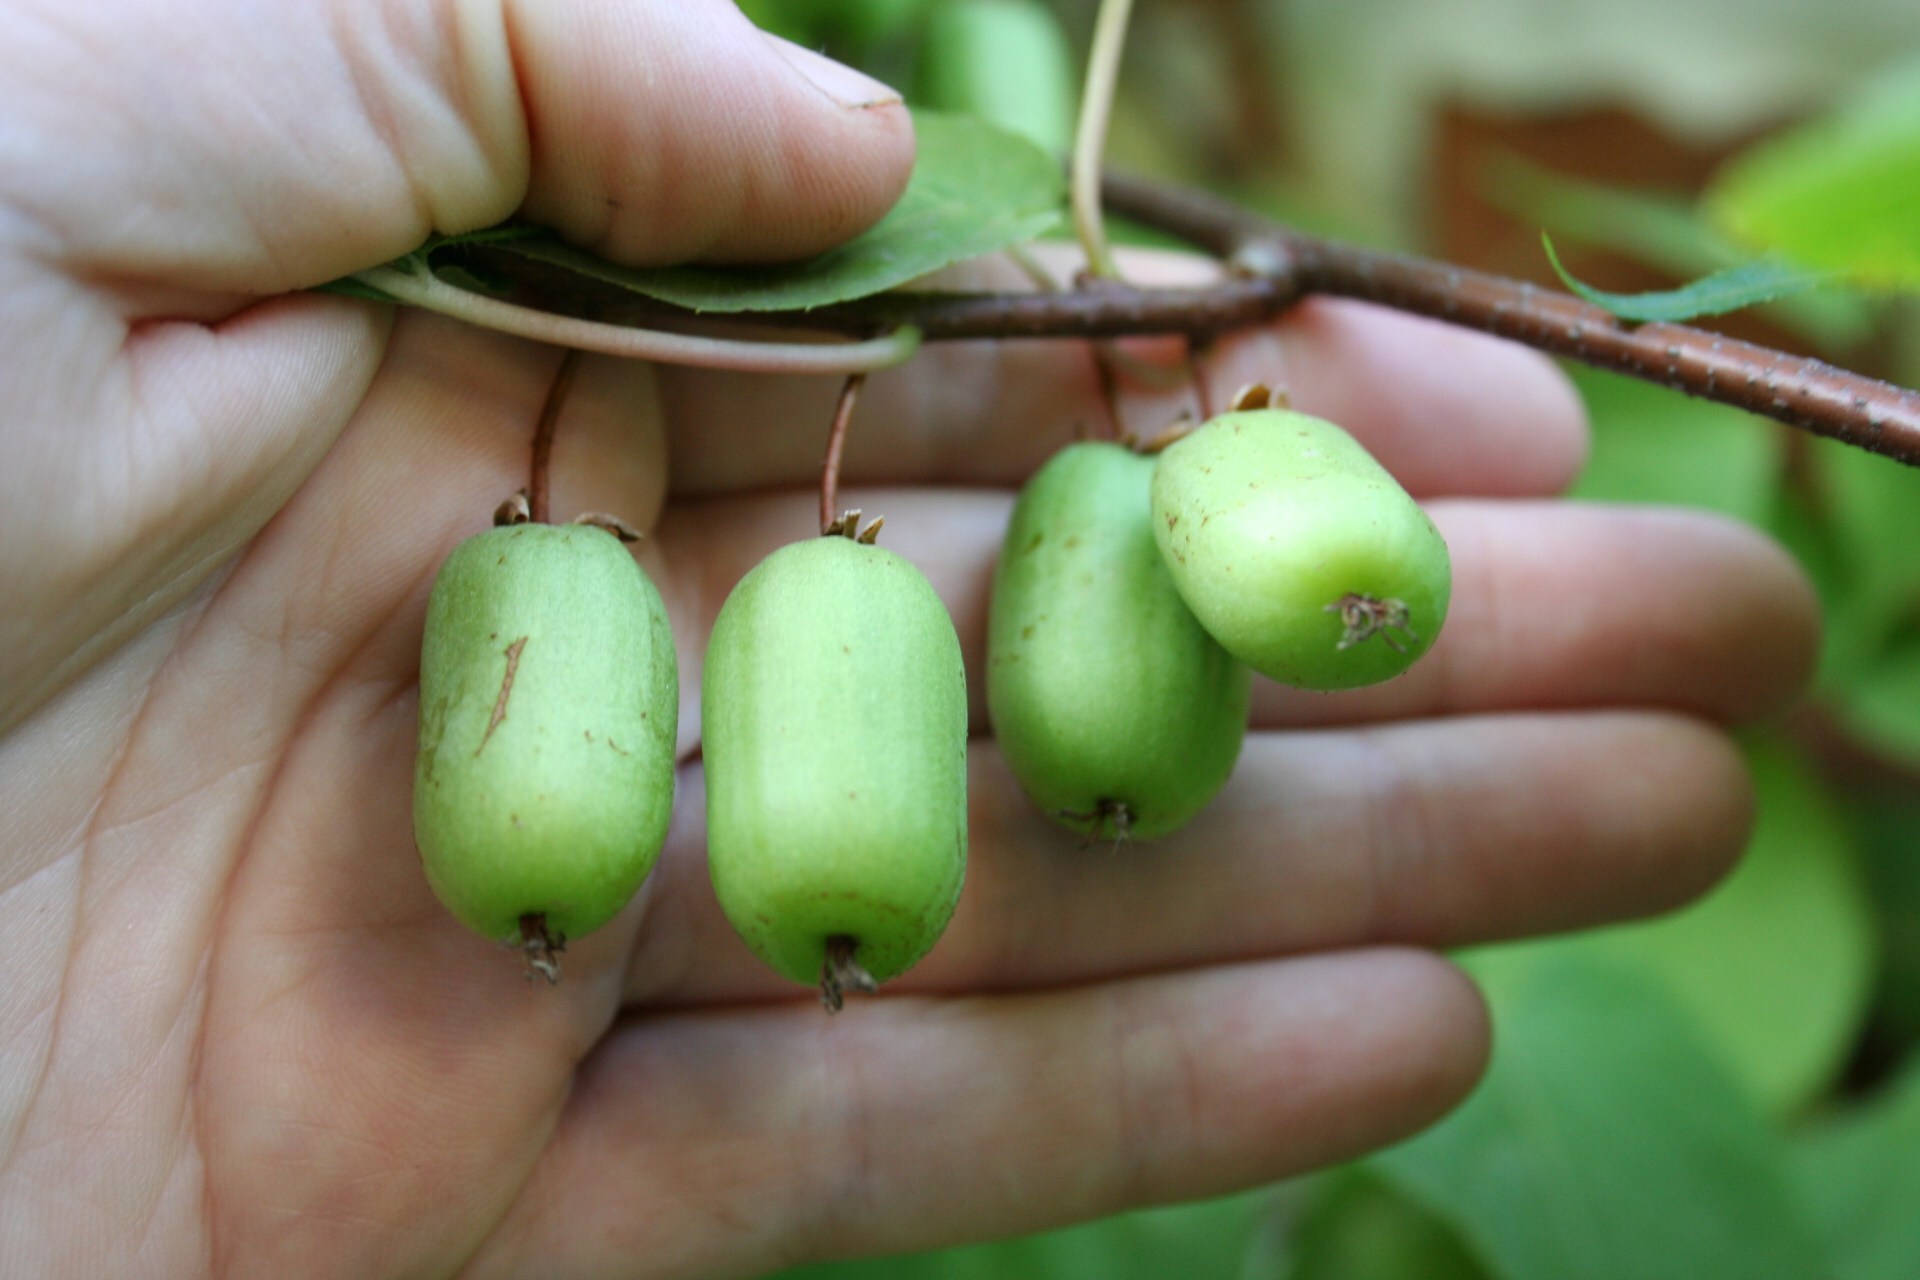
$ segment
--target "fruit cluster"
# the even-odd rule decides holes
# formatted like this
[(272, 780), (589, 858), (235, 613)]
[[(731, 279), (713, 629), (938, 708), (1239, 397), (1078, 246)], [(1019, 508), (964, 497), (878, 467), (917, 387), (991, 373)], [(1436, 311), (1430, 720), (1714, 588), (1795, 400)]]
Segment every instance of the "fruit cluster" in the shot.
[(1249, 668), (1285, 684), (1316, 691), (1353, 688), (1397, 676), (1431, 646), (1448, 608), (1450, 576), (1446, 546), (1424, 512), (1356, 441), (1328, 421), (1262, 405), (1220, 415), (1151, 458), (1111, 443), (1075, 443), (1037, 472), (1019, 498), (995, 577), (988, 655), (988, 697), (998, 746), (1039, 808), (1088, 837), (1160, 836), (1186, 823), (1225, 785), (1248, 722)]
[[(1226, 412), (1152, 457), (1114, 443), (1075, 443), (1038, 470), (1018, 498), (993, 581), (986, 692), (1000, 750), (1038, 808), (1077, 832), (1102, 839), (1155, 838), (1186, 824), (1228, 780), (1247, 726), (1251, 669), (1303, 689), (1347, 689), (1398, 675), (1432, 644), (1450, 594), (1447, 549), (1423, 511), (1359, 445), (1333, 424), (1277, 408)], [(828, 1005), (905, 971), (933, 946), (958, 902), (966, 854), (967, 697), (960, 647), (950, 616), (925, 577), (848, 522), (772, 554), (737, 584), (714, 624), (702, 684), (709, 866), (717, 898), (740, 936), (776, 972), (820, 987)], [(515, 940), (550, 979), (563, 941), (605, 924), (632, 896), (662, 849), (673, 792), (677, 670), (662, 599), (616, 538), (600, 528), (519, 523), (476, 536), (454, 550), (433, 586), (423, 647), (414, 826), (430, 884), (454, 914), (481, 934)]]

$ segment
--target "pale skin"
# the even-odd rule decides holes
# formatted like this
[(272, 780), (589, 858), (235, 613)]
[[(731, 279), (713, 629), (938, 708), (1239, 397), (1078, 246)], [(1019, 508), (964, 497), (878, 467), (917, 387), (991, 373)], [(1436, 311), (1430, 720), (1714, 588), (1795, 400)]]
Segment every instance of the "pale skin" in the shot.
[[(1462, 1098), (1483, 1066), (1490, 1029), (1471, 984), (1430, 950), (1664, 910), (1706, 888), (1741, 849), (1751, 796), (1726, 728), (1778, 712), (1808, 678), (1816, 613), (1799, 572), (1759, 536), (1701, 515), (1579, 507), (1551, 499), (1580, 466), (1585, 423), (1562, 378), (1530, 353), (1364, 307), (1315, 302), (1209, 358), (1216, 394), (1258, 376), (1354, 430), (1433, 512), (1456, 559), (1455, 613), (1436, 649), (1401, 681), (1339, 697), (1256, 689), (1253, 732), (1234, 782), (1187, 833), (1118, 853), (1086, 849), (1027, 807), (995, 754), (977, 690), (988, 569), (1019, 478), (1101, 410), (1082, 346), (949, 347), (872, 381), (849, 444), (846, 504), (887, 515), (886, 544), (922, 564), (954, 612), (976, 683), (970, 881), (950, 931), (920, 968), (836, 1018), (757, 964), (720, 917), (703, 870), (697, 691), (703, 633), (730, 584), (767, 550), (814, 527), (813, 481), (835, 384), (587, 361), (558, 429), (554, 512), (613, 511), (649, 533), (639, 554), (670, 604), (686, 689), (675, 835), (634, 908), (568, 950), (562, 985), (527, 984), (512, 953), (464, 931), (429, 894), (408, 821), (417, 655), (426, 592), (438, 560), (517, 487), (557, 351), (433, 318), (294, 291), (519, 210), (623, 261), (763, 259), (820, 250), (881, 214), (906, 178), (912, 131), (891, 95), (761, 39), (724, 0), (89, 4), (7, 0), (0, 21), (0, 361), (0, 912), (8, 969), (0, 1011), (0, 1251), (23, 1276), (747, 1276), (803, 1259), (877, 1253), (1020, 1232), (1141, 1204), (1222, 1192), (1318, 1167), (1414, 1132)], [(1164, 426), (1174, 401), (1140, 393), (1126, 407), (1138, 427)], [(1158, 259), (1131, 267), (1147, 279), (1191, 269)]]

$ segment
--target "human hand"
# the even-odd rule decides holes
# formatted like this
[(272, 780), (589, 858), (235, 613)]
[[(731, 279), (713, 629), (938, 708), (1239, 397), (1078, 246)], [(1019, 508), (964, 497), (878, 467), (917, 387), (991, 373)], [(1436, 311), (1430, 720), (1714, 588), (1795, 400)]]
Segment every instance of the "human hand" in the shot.
[[(1107, 857), (1031, 813), (985, 737), (975, 741), (969, 887), (944, 941), (920, 967), (838, 1019), (758, 967), (719, 915), (703, 870), (696, 692), (703, 635), (728, 586), (767, 549), (814, 531), (812, 489), (832, 385), (585, 361), (558, 428), (554, 511), (611, 510), (651, 532), (639, 551), (674, 614), (687, 693), (675, 835), (635, 907), (570, 950), (561, 987), (528, 986), (510, 955), (467, 933), (429, 895), (411, 841), (414, 677), (425, 594), (440, 557), (525, 479), (527, 444), (558, 353), (424, 316), (284, 290), (333, 277), (519, 209), (627, 261), (774, 256), (820, 248), (878, 215), (906, 177), (905, 113), (845, 80), (824, 95), (721, 1), (559, 5), (67, 6), (13, 0), (0, 65), (13, 115), (0, 183), (6, 379), (0, 581), (0, 876), (12, 971), (0, 1018), (0, 1241), (23, 1275), (746, 1275), (791, 1261), (1015, 1232), (1142, 1202), (1217, 1192), (1336, 1160), (1414, 1130), (1460, 1098), (1481, 1065), (1487, 1028), (1472, 988), (1424, 948), (1568, 927), (1661, 908), (1704, 887), (1741, 846), (1746, 784), (1719, 726), (1773, 709), (1806, 678), (1814, 626), (1807, 590), (1778, 551), (1710, 518), (1545, 503), (1580, 461), (1579, 408), (1551, 368), (1513, 348), (1358, 306), (1315, 303), (1215, 354), (1216, 390), (1261, 375), (1355, 432), (1432, 508), (1456, 557), (1455, 611), (1436, 650), (1401, 681), (1331, 698), (1262, 687), (1237, 778), (1186, 833)], [(887, 543), (925, 568), (953, 610), (977, 677), (987, 575), (1015, 484), (1099, 406), (1085, 351), (1067, 343), (946, 346), (870, 383), (849, 446), (847, 503), (888, 514)], [(1156, 426), (1167, 406), (1130, 397), (1129, 420)]]

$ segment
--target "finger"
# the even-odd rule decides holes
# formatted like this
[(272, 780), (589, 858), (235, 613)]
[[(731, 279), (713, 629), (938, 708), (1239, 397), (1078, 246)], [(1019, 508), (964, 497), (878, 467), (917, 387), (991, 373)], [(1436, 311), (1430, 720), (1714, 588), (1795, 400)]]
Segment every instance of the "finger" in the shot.
[[(1805, 687), (1818, 649), (1818, 607), (1802, 572), (1776, 545), (1747, 527), (1714, 515), (1648, 508), (1460, 500), (1428, 505), (1450, 548), (1455, 586), (1449, 617), (1434, 648), (1401, 677), (1372, 688), (1336, 694), (1308, 693), (1257, 680), (1252, 722), (1259, 727), (1304, 726), (1504, 710), (1621, 706), (1662, 706), (1729, 723), (1749, 721), (1778, 711)], [(889, 517), (880, 541), (925, 570), (955, 619), (970, 679), (974, 726), (985, 732), (984, 651), (992, 572), (1012, 498), (999, 492), (852, 489), (843, 503)], [(773, 548), (817, 532), (817, 502), (810, 493), (788, 493), (675, 505), (659, 532), (683, 661), (696, 668), (713, 618), (734, 583)]]
[[(1713, 883), (1745, 847), (1752, 793), (1740, 758), (1724, 735), (1683, 717), (1644, 712), (1485, 717), (1357, 730), (1253, 735), (1227, 788), (1186, 829), (1158, 841), (1095, 847), (1036, 812), (989, 743), (976, 744), (971, 753), (969, 861), (960, 907), (932, 954), (894, 986), (947, 992), (1044, 986), (1153, 970), (1385, 942), (1451, 946), (1574, 928), (1649, 914), (1684, 902)], [(733, 934), (713, 894), (705, 863), (702, 779), (692, 768), (683, 773), (678, 814), (629, 972), (627, 999), (637, 1005), (766, 999), (807, 994), (765, 969)]]
[[(210, 1155), (207, 1194), (222, 1206), (223, 1255), (245, 1274), (298, 1272), (343, 1217), (372, 1226), (324, 1246), (346, 1272), (424, 1271), (469, 1252), (531, 1166), (562, 1106), (573, 1065), (617, 1014), (637, 906), (568, 948), (560, 987), (529, 987), (519, 956), (459, 924), (434, 897), (421, 870), (408, 808), (419, 721), (414, 685), (427, 592), (440, 557), (459, 536), (486, 528), (493, 505), (526, 481), (528, 443), (559, 353), (424, 316), (398, 325), (392, 360), (336, 448), (200, 606), (147, 697), (89, 833), (90, 846), (126, 864), (125, 925), (110, 934), (205, 991), (206, 1060), (193, 1079), (213, 1099), (199, 1133)], [(634, 437), (638, 365), (583, 364), (555, 447), (554, 507), (641, 508), (649, 489), (613, 460), (646, 447)], [(397, 1176), (355, 1181), (340, 1174), (382, 1159)], [(252, 1195), (264, 1168), (274, 1169), (272, 1197)], [(453, 1184), (471, 1190), (458, 1204), (435, 1204)], [(488, 1123), (450, 1141), (477, 1113)]]
[[(1485, 1012), (1473, 987), (1441, 959), (1411, 951), (1372, 951), (1147, 978), (1055, 993), (946, 1001), (878, 1000), (830, 1020), (815, 1007), (664, 1016), (624, 1024), (584, 1068), (552, 1146), (472, 1275), (747, 1276), (803, 1260), (900, 1251), (1023, 1232), (1149, 1203), (1218, 1194), (1354, 1156), (1421, 1128), (1459, 1100), (1481, 1072), (1487, 1049)], [(664, 1256), (665, 1222), (684, 1244)]]
[(312, 295), (276, 299), (235, 315), (254, 298), (339, 277), (410, 250), (430, 232), (472, 229), (524, 208), (607, 253), (639, 260), (762, 257), (821, 249), (880, 216), (905, 184), (913, 147), (904, 108), (882, 103), (823, 60), (761, 36), (727, 0), (594, 0), (558, 6), (506, 0), (260, 6), (228, 1), (176, 12), (170, 6), (67, 6), (55, 22), (12, 13), (0, 65), (21, 89), (9, 151), (31, 183), (0, 176), (0, 201), (14, 214), (0, 238), (0, 276), (14, 297), (41, 301), (0, 322), (0, 335), (32, 353), (42, 382), (13, 397), (23, 432), (0, 516), (0, 539), (26, 552), (1, 584), (25, 628), (20, 646), (0, 642), (1, 727), (168, 609), (257, 532), (331, 445), (377, 368), (388, 326), (368, 304)]
[[(466, 231), (521, 211), (610, 256), (636, 262), (757, 259), (821, 251), (877, 219), (902, 191), (912, 159), (911, 124), (895, 93), (847, 69), (758, 32), (729, 0), (589, 0), (561, 5), (510, 0), (463, 4), (366, 0), (267, 8), (230, 0), (181, 14), (164, 5), (72, 11), (57, 30), (26, 24), (8, 54), (34, 69), (19, 82), (42, 88), (14, 114), (35, 126), (19, 141), (35, 174), (62, 174), (68, 148), (86, 140), (85, 183), (42, 182), (8, 194), (31, 223), (58, 235), (42, 256), (80, 278), (123, 286), (135, 311), (175, 313), (165, 289), (257, 295), (315, 284), (400, 255), (436, 231)], [(155, 67), (164, 65), (175, 92), (155, 92)], [(136, 200), (144, 216), (124, 217), (127, 200)]]
[[(1546, 359), (1516, 345), (1360, 303), (1319, 299), (1293, 309), (1271, 325), (1223, 339), (1202, 360), (1215, 407), (1250, 380), (1286, 386), (1301, 411), (1329, 418), (1357, 436), (1409, 490), (1421, 496), (1520, 496), (1558, 493), (1577, 473), (1588, 445), (1584, 410), (1564, 376)], [(864, 483), (951, 483), (1014, 486), (1077, 433), (1104, 433), (1110, 425), (1087, 343), (1052, 341), (930, 343), (910, 365), (870, 376), (854, 419), (843, 468), (848, 479)], [(807, 483), (817, 476), (838, 382), (782, 375), (748, 380), (678, 367), (662, 372), (662, 396), (673, 437), (675, 491), (696, 493)], [(1187, 392), (1124, 394), (1121, 411), (1130, 429), (1150, 438), (1194, 403)]]
[(1399, 678), (1368, 688), (1332, 694), (1313, 693), (1257, 680), (1251, 719), (1263, 726), (1326, 725), (1504, 709), (1658, 705), (1726, 723), (1752, 722), (1784, 710), (1810, 683), (1820, 643), (1820, 607), (1804, 572), (1778, 545), (1748, 526), (1710, 513), (1651, 507), (1459, 502), (1434, 504), (1432, 512), (1449, 547), (1455, 581), (1449, 615), (1434, 648)]
[(78, 284), (38, 280), (13, 294), (45, 296), (50, 312), (26, 305), (0, 313), (0, 343), (26, 355), (7, 376), (15, 392), (5, 411), (10, 464), (0, 472), (0, 540), (11, 552), (0, 566), (0, 595), (9, 605), (0, 619), (0, 732), (170, 610), (264, 525), (333, 443), (374, 376), (388, 323), (369, 309), (340, 310), (316, 325), (304, 300), (272, 300), (211, 328), (195, 324), (149, 326), (132, 342), (125, 327)]

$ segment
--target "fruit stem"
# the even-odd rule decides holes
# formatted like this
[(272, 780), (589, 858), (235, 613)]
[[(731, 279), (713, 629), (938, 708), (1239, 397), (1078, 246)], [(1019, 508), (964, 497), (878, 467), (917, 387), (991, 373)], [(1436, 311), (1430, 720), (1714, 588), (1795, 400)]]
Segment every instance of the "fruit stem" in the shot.
[(544, 913), (529, 913), (522, 916), (519, 921), (520, 947), (526, 959), (528, 980), (532, 981), (536, 976), (544, 977), (550, 985), (558, 984), (562, 976), (558, 956), (565, 951), (566, 935), (557, 931), (549, 932)]
[(1204, 338), (1197, 336), (1189, 336), (1185, 347), (1185, 364), (1195, 398), (1200, 421), (1205, 422), (1214, 417), (1213, 399), (1202, 363), (1202, 355), (1210, 343)]
[(878, 991), (878, 983), (857, 961), (858, 939), (847, 935), (835, 935), (827, 939), (820, 984), (821, 1002), (829, 1014), (839, 1013), (844, 1005), (844, 994), (847, 990), (871, 995)]
[(832, 533), (838, 516), (837, 497), (842, 455), (854, 408), (865, 380), (865, 374), (855, 373), (848, 377), (842, 387), (830, 429), (820, 483), (820, 523), (823, 536)]
[(1100, 278), (1119, 279), (1120, 274), (1107, 242), (1101, 208), (1101, 162), (1133, 0), (1102, 0), (1096, 19), (1071, 164), (1071, 201), (1076, 235), (1086, 255), (1088, 272)]
[(551, 452), (559, 415), (572, 385), (579, 362), (579, 351), (570, 349), (564, 353), (550, 386), (537, 423), (532, 443), (528, 493), (529, 518), (533, 523), (550, 523), (549, 480)]
[(407, 270), (383, 265), (351, 277), (401, 302), (505, 333), (557, 345), (619, 356), (701, 367), (784, 373), (840, 373), (888, 367), (908, 361), (921, 343), (918, 329), (898, 326), (880, 336), (856, 342), (791, 344), (725, 339), (607, 323), (532, 309), (452, 285), (425, 269)]

